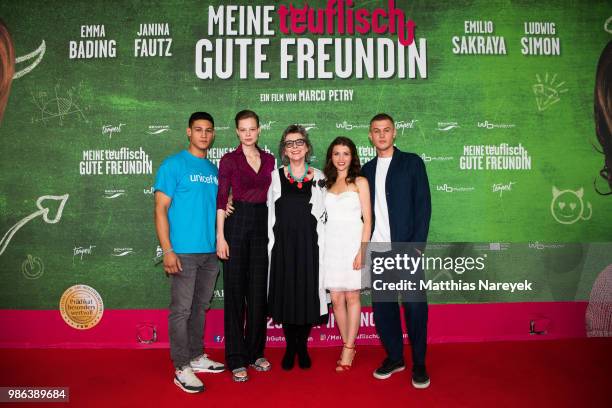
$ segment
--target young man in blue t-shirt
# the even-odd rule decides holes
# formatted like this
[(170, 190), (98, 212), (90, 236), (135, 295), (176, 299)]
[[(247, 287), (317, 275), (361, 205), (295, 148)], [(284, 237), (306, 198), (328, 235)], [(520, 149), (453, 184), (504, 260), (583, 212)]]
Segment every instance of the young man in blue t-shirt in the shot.
[(210, 113), (196, 112), (190, 116), (187, 132), (189, 143), (188, 149), (165, 159), (158, 170), (154, 187), (155, 193), (155, 217), (156, 231), (163, 253), (163, 265), (165, 271), (171, 279), (171, 299), (169, 319), (169, 333), (171, 357), (176, 370), (174, 383), (185, 392), (195, 393), (204, 391), (204, 385), (193, 372), (224, 372), (224, 365), (211, 360), (203, 352), (203, 337), (205, 314), (210, 305), (218, 272), (215, 225), (216, 221), (217, 169), (206, 157), (214, 138), (214, 121)]

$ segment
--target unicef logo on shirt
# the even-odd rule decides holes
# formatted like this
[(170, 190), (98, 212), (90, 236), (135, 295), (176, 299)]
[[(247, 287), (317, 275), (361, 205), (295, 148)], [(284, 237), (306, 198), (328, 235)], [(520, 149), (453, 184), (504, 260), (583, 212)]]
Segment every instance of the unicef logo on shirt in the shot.
[(212, 175), (204, 176), (200, 174), (193, 174), (191, 175), (190, 176), (190, 180), (191, 182), (195, 182), (218, 185), (218, 180), (216, 176)]

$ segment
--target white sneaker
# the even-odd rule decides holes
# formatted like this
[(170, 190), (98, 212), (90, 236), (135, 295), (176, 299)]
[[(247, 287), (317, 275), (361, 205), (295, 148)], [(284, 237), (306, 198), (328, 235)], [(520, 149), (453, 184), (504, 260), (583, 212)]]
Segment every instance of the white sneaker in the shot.
[(184, 391), (188, 393), (196, 393), (203, 392), (205, 389), (204, 384), (200, 380), (194, 373), (191, 367), (186, 366), (181, 370), (176, 370), (175, 373), (174, 383), (180, 388)]
[(225, 367), (222, 363), (216, 362), (208, 358), (208, 354), (204, 354), (199, 357), (191, 361), (190, 365), (194, 372), (219, 373), (224, 371)]

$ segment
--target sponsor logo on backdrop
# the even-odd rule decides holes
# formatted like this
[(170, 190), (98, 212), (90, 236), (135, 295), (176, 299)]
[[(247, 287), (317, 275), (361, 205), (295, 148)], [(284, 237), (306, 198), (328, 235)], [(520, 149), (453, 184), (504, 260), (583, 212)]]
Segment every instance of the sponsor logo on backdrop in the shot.
[(346, 121), (341, 122), (343, 123), (336, 123), (336, 128), (338, 129), (342, 129), (348, 131), (350, 131), (354, 129), (369, 129), (369, 125), (367, 124), (360, 124), (350, 123)]
[(116, 41), (113, 39), (107, 39), (106, 34), (105, 25), (81, 25), (79, 31), (80, 37), (85, 39), (68, 41), (68, 53), (69, 59), (104, 59), (116, 57)]
[(527, 150), (520, 144), (513, 146), (507, 143), (503, 143), (499, 145), (464, 145), (463, 150), (463, 154), (459, 160), (459, 169), (462, 170), (525, 170), (531, 170), (532, 164), (532, 159)]
[(541, 243), (538, 241), (534, 241), (536, 242), (530, 243), (528, 244), (528, 248), (531, 249), (541, 250), (548, 249), (556, 249), (563, 248), (566, 246), (563, 244), (555, 244)]
[(480, 128), (484, 128), (489, 130), (493, 129), (497, 129), (499, 128), (504, 129), (513, 128), (517, 126), (515, 124), (497, 123), (490, 122), (487, 120), (483, 121), (485, 122), (477, 122), (477, 127)]
[(447, 132), (460, 127), (458, 123), (456, 122), (438, 122), (437, 130), (440, 131)]
[(564, 87), (565, 81), (556, 82), (558, 74), (550, 75), (547, 71), (543, 79), (538, 73), (536, 76), (537, 83), (532, 86), (533, 95), (535, 95), (538, 111), (544, 111), (548, 109), (553, 105), (557, 103), (561, 100), (561, 95), (569, 91)]
[(95, 175), (132, 175), (153, 174), (153, 163), (149, 156), (142, 147), (135, 149), (127, 147), (116, 149), (82, 150), (82, 159), (79, 163), (79, 173), (82, 176)]
[(148, 128), (147, 133), (150, 135), (157, 135), (162, 134), (171, 130), (171, 129), (169, 125), (149, 125)]
[(77, 87), (72, 87), (63, 93), (60, 89), (60, 85), (57, 83), (52, 94), (46, 91), (31, 92), (31, 100), (40, 112), (31, 119), (33, 123), (40, 122), (46, 124), (57, 121), (61, 127), (65, 121), (81, 120), (87, 123), (88, 121), (84, 113), (87, 109), (79, 106), (80, 89), (82, 84)]
[(445, 183), (445, 184), (440, 185), (436, 185), (436, 189), (437, 191), (441, 191), (447, 193), (467, 192), (471, 192), (475, 190), (475, 187), (457, 186), (452, 186)]
[(272, 129), (272, 125), (278, 121), (269, 121), (267, 122), (261, 122), (260, 125), (260, 129), (263, 131), (268, 131)]
[(299, 125), (304, 127), (306, 131), (309, 131), (317, 128), (317, 127), (316, 123), (300, 123)]
[(505, 251), (509, 249), (510, 247), (510, 243), (494, 242), (492, 243), (478, 244), (474, 244), (473, 249), (479, 251)]
[[(39, 47), (35, 50), (25, 55), (21, 56), (15, 58), (15, 71), (13, 75), (14, 80), (19, 78), (27, 74), (33, 70), (42, 60), (46, 51), (46, 44), (43, 38)], [(29, 61), (34, 60), (28, 65), (24, 67), (16, 66), (19, 64), (24, 63)]]
[(216, 299), (223, 299), (224, 297), (224, 289), (215, 289), (213, 293), (213, 298)]
[(584, 190), (582, 187), (576, 191), (567, 189), (565, 190), (559, 190), (556, 186), (552, 186), (552, 199), (550, 209), (553, 217), (559, 224), (573, 224), (580, 220), (589, 220), (592, 216), (592, 206), (590, 202), (587, 202), (585, 208), (584, 199)]
[(155, 252), (155, 258), (161, 258), (163, 255), (163, 250), (160, 245), (157, 245)]
[(224, 339), (224, 336), (220, 335), (216, 335), (213, 337), (213, 341), (216, 343), (223, 343)]
[(97, 246), (93, 245), (88, 245), (90, 246), (75, 246), (73, 249), (73, 258), (78, 257), (79, 257), (82, 262), (84, 256), (88, 255), (92, 255), (92, 253), (93, 249)]
[(521, 53), (524, 55), (535, 55), (558, 56), (560, 55), (560, 41), (559, 37), (554, 37), (557, 33), (556, 25), (555, 22), (524, 22), (524, 32), (525, 36), (521, 38)]
[(148, 195), (153, 195), (155, 191), (153, 186), (148, 189), (143, 189), (143, 194)]
[(411, 129), (415, 128), (416, 122), (419, 120), (414, 119), (413, 120), (407, 121), (397, 121), (396, 124), (396, 128), (397, 130), (401, 130), (401, 134), (404, 134), (405, 129)]
[(89, 329), (97, 325), (102, 318), (104, 310), (103, 302), (101, 297), (95, 289), (89, 286), (79, 284), (69, 288), (62, 294), (59, 307), (62, 318), (68, 325), (76, 329), (83, 330)]
[(109, 124), (105, 125), (102, 126), (102, 135), (104, 136), (108, 135), (109, 139), (112, 139), (112, 135), (114, 134), (121, 133), (122, 129), (122, 127), (126, 125), (127, 124), (121, 123), (117, 124), (119, 125), (113, 125)]
[[(348, 131), (358, 129), (362, 129), (369, 130), (369, 124), (361, 123), (362, 124), (356, 123), (352, 123), (345, 121), (340, 123), (336, 123), (336, 129), (342, 129)], [(401, 130), (402, 135), (406, 129), (411, 129), (415, 128), (416, 123), (419, 120), (413, 119), (408, 121), (400, 120), (402, 121), (396, 121), (395, 125), (397, 130)]]
[(127, 194), (125, 190), (121, 189), (120, 190), (116, 189), (109, 189), (104, 191), (104, 198), (109, 199), (115, 199), (124, 195)]
[[(69, 194), (65, 194), (60, 196), (45, 195), (38, 198), (36, 204), (38, 210), (23, 218), (11, 227), (7, 231), (0, 240), (0, 255), (2, 255), (8, 246), (14, 235), (26, 224), (30, 221), (40, 216), (42, 217), (45, 223), (52, 224), (58, 223), (61, 219), (64, 207), (69, 197)], [(54, 208), (49, 204), (57, 204), (57, 211), (55, 214), (51, 212)], [(55, 217), (49, 217), (50, 213), (55, 215)], [(47, 206), (42, 205), (44, 201)]]
[(425, 163), (436, 161), (444, 162), (445, 161), (450, 161), (454, 159), (452, 156), (429, 156), (425, 153), (422, 153), (420, 156)]
[(512, 182), (504, 183), (496, 183), (492, 185), (492, 192), (494, 193), (498, 193), (500, 197), (502, 197), (504, 192), (507, 192), (512, 191), (512, 186), (516, 184), (516, 182)]
[(39, 278), (43, 275), (44, 271), (44, 263), (39, 257), (28, 254), (26, 258), (21, 265), (21, 269), (23, 276), (27, 279), (33, 280)]
[(114, 248), (113, 252), (111, 255), (111, 256), (118, 257), (122, 257), (127, 256), (133, 253), (135, 253), (134, 252), (133, 248)]
[(137, 36), (134, 41), (134, 57), (138, 58), (159, 57), (171, 57), (172, 53), (171, 49), (173, 40), (170, 36), (170, 27), (168, 23), (141, 23), (136, 34)]
[(464, 23), (464, 34), (477, 34), (475, 35), (470, 35), (452, 36), (451, 41), (453, 46), (451, 51), (455, 54), (480, 55), (507, 55), (505, 37), (501, 36), (493, 35), (495, 31), (493, 21), (483, 21), (466, 20)]

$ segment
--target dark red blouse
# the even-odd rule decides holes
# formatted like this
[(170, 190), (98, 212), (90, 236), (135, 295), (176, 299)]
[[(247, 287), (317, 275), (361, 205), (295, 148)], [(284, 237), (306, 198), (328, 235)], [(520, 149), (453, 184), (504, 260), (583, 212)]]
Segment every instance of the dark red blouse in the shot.
[(258, 148), (261, 160), (261, 164), (257, 174), (248, 163), (241, 144), (233, 151), (225, 154), (222, 158), (219, 165), (218, 182), (217, 209), (221, 209), (225, 210), (230, 192), (231, 191), (234, 201), (243, 201), (253, 203), (265, 203), (267, 198), (267, 192), (271, 182), (271, 173), (274, 169), (275, 165), (275, 160), (272, 155)]

